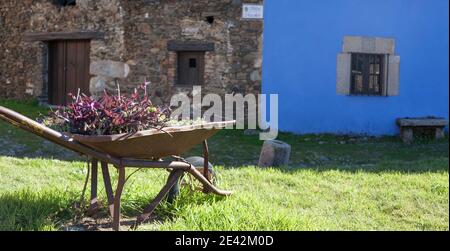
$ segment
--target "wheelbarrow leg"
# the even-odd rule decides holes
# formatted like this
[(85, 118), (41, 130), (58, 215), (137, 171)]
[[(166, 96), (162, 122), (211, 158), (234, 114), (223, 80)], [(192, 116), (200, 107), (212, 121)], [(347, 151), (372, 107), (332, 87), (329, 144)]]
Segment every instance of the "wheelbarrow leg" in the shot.
[(203, 143), (204, 151), (203, 155), (204, 159), (204, 163), (203, 172), (204, 177), (209, 181), (209, 150), (207, 141), (206, 139)]
[(91, 192), (90, 203), (88, 211), (88, 215), (94, 215), (98, 210), (98, 201), (97, 196), (98, 168), (98, 161), (97, 159), (93, 159), (91, 163)]
[(114, 199), (113, 222), (113, 230), (115, 231), (119, 231), (120, 229), (120, 209), (121, 197), (124, 186), (126, 180), (125, 177), (125, 167), (118, 167), (119, 176), (118, 178), (118, 182)]
[(111, 182), (108, 166), (108, 163), (104, 162), (101, 162), (102, 173), (103, 177), (104, 185), (107, 197), (108, 206), (111, 217), (115, 216), (114, 215), (113, 213), (114, 211), (114, 196), (112, 187)]
[(183, 174), (185, 172), (182, 170), (172, 170), (170, 174), (167, 182), (156, 197), (151, 201), (149, 205), (145, 208), (143, 214), (139, 215), (136, 221), (136, 226), (140, 224), (144, 221), (147, 220), (156, 207), (159, 205), (162, 200)]

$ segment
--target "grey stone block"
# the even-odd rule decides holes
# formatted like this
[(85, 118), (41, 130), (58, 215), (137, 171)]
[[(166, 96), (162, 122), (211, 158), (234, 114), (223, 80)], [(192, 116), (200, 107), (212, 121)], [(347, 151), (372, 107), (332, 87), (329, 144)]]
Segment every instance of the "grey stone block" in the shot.
[(350, 93), (350, 89), (351, 81), (350, 77), (351, 63), (351, 54), (345, 53), (341, 53), (343, 54), (338, 54), (337, 59), (337, 65), (336, 86), (336, 90), (337, 94), (345, 95), (349, 95)]
[(388, 38), (371, 37), (359, 36), (345, 36), (343, 44), (343, 52), (350, 53), (365, 53), (384, 54), (388, 54), (393, 55), (395, 52), (395, 40)]
[(395, 53), (395, 40), (393, 39), (380, 38), (376, 38), (375, 41), (375, 53), (384, 54), (394, 55)]
[(291, 146), (284, 142), (276, 140), (266, 140), (263, 145), (258, 165), (260, 167), (274, 167), (285, 166), (289, 164), (289, 162), (291, 151)]
[(96, 76), (90, 79), (90, 93), (95, 96), (100, 95), (103, 93), (107, 85), (108, 80), (109, 81), (106, 77), (100, 76)]
[(409, 127), (405, 127), (401, 129), (401, 137), (404, 143), (407, 144), (411, 144), (413, 141), (413, 128)]
[(253, 71), (250, 75), (251, 82), (252, 81), (260, 81), (262, 79), (261, 76), (260, 72), (257, 70), (255, 71)]
[(436, 128), (435, 134), (435, 138), (439, 140), (442, 139), (446, 138), (445, 137), (445, 131), (443, 127), (441, 128)]
[(398, 118), (396, 122), (398, 126), (411, 127), (444, 127), (448, 124), (447, 120), (443, 118), (429, 117), (425, 117), (421, 118)]
[(126, 63), (108, 60), (102, 60), (100, 61), (92, 62), (90, 66), (90, 73), (93, 75), (108, 77), (113, 78), (118, 78), (122, 79), (127, 77), (130, 71), (130, 67)]
[(388, 76), (387, 91), (387, 95), (390, 96), (395, 96), (399, 95), (400, 75), (400, 56), (397, 56), (389, 55), (388, 62)]
[(345, 36), (343, 42), (343, 47), (342, 51), (347, 53), (360, 52), (362, 51), (362, 37), (349, 36)]

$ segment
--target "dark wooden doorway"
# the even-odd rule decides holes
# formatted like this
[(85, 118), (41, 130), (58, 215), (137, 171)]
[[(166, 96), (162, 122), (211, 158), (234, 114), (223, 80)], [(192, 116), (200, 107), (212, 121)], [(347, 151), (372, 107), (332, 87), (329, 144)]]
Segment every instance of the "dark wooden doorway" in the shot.
[(49, 103), (53, 105), (65, 105), (70, 101), (68, 95), (70, 93), (77, 95), (79, 88), (81, 93), (89, 95), (90, 69), (90, 40), (59, 40), (49, 42), (48, 93)]
[(204, 79), (204, 62), (205, 52), (178, 52), (178, 84), (181, 85), (191, 86), (196, 85), (203, 85)]

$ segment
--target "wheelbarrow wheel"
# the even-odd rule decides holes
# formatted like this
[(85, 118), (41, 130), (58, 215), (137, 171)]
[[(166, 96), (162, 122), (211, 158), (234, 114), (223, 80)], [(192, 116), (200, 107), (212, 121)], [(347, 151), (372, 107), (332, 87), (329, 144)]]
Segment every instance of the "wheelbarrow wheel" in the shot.
[[(184, 181), (185, 180), (183, 180), (185, 176), (181, 176), (178, 181), (171, 189), (168, 194), (167, 200), (170, 204), (171, 203), (179, 196), (181, 187)], [(188, 163), (192, 164), (199, 172), (203, 173), (204, 165), (204, 158), (202, 157), (190, 157), (185, 159)], [(208, 163), (209, 173), (210, 174), (209, 181), (210, 179), (214, 185), (215, 183), (215, 172), (213, 168), (213, 166), (209, 161)]]

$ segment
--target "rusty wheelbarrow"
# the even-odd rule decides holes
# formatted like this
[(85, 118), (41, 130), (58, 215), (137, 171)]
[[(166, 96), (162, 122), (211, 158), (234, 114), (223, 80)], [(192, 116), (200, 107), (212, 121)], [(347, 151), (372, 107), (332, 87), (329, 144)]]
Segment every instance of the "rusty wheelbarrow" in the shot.
[[(190, 174), (202, 184), (204, 193), (212, 193), (223, 196), (229, 196), (233, 192), (221, 190), (215, 187), (209, 179), (208, 158), (208, 148), (207, 139), (225, 127), (234, 125), (235, 121), (208, 123), (197, 125), (170, 127), (160, 130), (156, 129), (138, 132), (133, 134), (125, 134), (106, 136), (92, 136), (65, 134), (56, 131), (7, 108), (0, 106), (0, 119), (5, 121), (15, 126), (39, 136), (63, 147), (89, 157), (91, 164), (91, 195), (89, 212), (98, 209), (97, 198), (97, 187), (98, 163), (100, 162), (110, 213), (113, 219), (113, 230), (120, 230), (120, 214), (121, 196), (126, 180), (126, 168), (162, 168), (171, 171), (166, 183), (158, 194), (137, 218), (136, 223), (141, 223), (146, 220), (178, 181), (186, 172)], [(197, 145), (203, 143), (204, 165), (203, 174), (191, 164), (179, 157)], [(113, 191), (109, 173), (108, 164), (113, 165), (118, 171), (118, 180), (115, 192)], [(174, 156), (174, 160), (165, 161), (161, 158)]]

